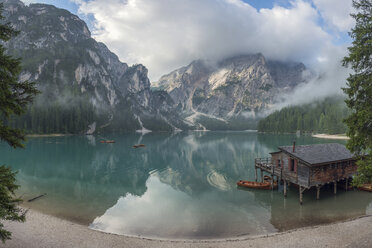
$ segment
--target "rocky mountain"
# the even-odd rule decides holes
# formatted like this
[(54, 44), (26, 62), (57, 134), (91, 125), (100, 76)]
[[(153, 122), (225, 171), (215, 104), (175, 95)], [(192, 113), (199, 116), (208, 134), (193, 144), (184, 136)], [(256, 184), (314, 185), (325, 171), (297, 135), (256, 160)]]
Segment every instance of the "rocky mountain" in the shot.
[[(18, 125), (37, 132), (82, 132), (90, 126), (90, 133), (96, 129), (109, 131), (160, 130), (185, 129), (185, 124), (177, 118), (177, 114), (172, 107), (174, 103), (167, 93), (162, 91), (152, 92), (150, 88), (150, 82), (147, 76), (147, 69), (141, 64), (130, 66), (122, 62), (102, 43), (98, 42), (93, 39), (85, 22), (66, 10), (57, 8), (51, 5), (41, 4), (31, 4), (27, 6), (17, 0), (5, 0), (3, 14), (7, 22), (11, 23), (15, 29), (20, 31), (19, 35), (4, 44), (10, 54), (21, 58), (23, 69), (20, 80), (27, 80), (36, 81), (38, 86), (42, 93), (23, 119), (16, 121)], [(57, 122), (67, 120), (63, 127)]]
[(35, 133), (63, 133), (126, 132), (137, 131), (141, 132), (198, 129), (220, 130), (233, 129), (249, 129), (256, 128), (258, 113), (271, 107), (278, 96), (289, 91), (298, 84), (306, 81), (307, 70), (302, 63), (267, 61), (262, 54), (255, 54), (232, 57), (213, 64), (209, 61), (197, 60), (164, 76), (157, 82), (151, 85), (147, 75), (147, 68), (140, 64), (130, 66), (122, 62), (104, 44), (93, 40), (86, 24), (78, 17), (65, 10), (44, 4), (31, 4), (27, 6), (18, 0), (5, 0), (3, 16), (21, 33), (10, 41), (3, 44), (11, 55), (21, 58), (23, 69), (20, 79), (35, 81), (42, 93), (29, 108), (26, 114), (20, 118), (12, 120), (13, 126), (27, 129)]
[(197, 60), (186, 66), (176, 70), (160, 78), (160, 80), (153, 85), (156, 89), (166, 90), (183, 114), (184, 119), (191, 123), (199, 125), (200, 128), (215, 129), (227, 129), (225, 128), (240, 129), (249, 128), (250, 122), (256, 114), (271, 107), (275, 102), (276, 97), (284, 93), (289, 91), (298, 84), (306, 81), (307, 70), (302, 63), (270, 61), (267, 61), (263, 55), (261, 53), (234, 57), (223, 60), (217, 63), (210, 63), (207, 61)]

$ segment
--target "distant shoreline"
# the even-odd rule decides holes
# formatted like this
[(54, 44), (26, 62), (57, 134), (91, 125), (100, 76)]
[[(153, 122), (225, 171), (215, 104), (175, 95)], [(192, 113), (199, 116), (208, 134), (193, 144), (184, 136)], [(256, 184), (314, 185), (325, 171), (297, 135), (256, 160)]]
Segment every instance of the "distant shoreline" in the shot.
[[(22, 223), (5, 221), (5, 228), (12, 232), (12, 240), (6, 242), (4, 247), (27, 247), (31, 248), (35, 247), (141, 247), (145, 248), (150, 247), (159, 247), (166, 248), (174, 247), (178, 248), (201, 247), (205, 248), (210, 247), (235, 247), (239, 248), (248, 247), (312, 247), (368, 247), (361, 245), (372, 243), (372, 216), (363, 216), (351, 220), (330, 224), (297, 229), (289, 231), (256, 236), (233, 237), (228, 239), (206, 240), (166, 240), (151, 239), (140, 237), (132, 237), (100, 232), (90, 229), (86, 226), (78, 224), (52, 216), (44, 214), (34, 210), (28, 210), (26, 217), (26, 222)], [(316, 237), (316, 246), (313, 238)]]
[[(317, 138), (326, 139), (345, 140), (349, 140), (350, 138), (344, 134), (333, 134), (335, 135), (329, 134), (313, 134), (310, 136)], [(28, 134), (27, 133), (26, 138), (34, 138), (53, 137), (57, 137), (72, 136), (75, 134), (52, 133), (54, 134)], [(216, 131), (211, 131), (213, 132), (249, 132), (262, 133), (255, 130), (220, 130)], [(209, 131), (211, 130), (190, 130), (192, 131), (199, 132), (204, 132)], [(281, 133), (284, 134), (293, 134), (291, 133)]]
[(351, 139), (347, 136), (343, 134), (337, 134), (333, 135), (329, 134), (312, 134), (312, 137), (326, 139), (331, 139), (344, 140), (348, 140)]
[(56, 133), (52, 134), (27, 134), (26, 137), (29, 138), (47, 137), (57, 137), (68, 136), (72, 136), (72, 134), (67, 134)]

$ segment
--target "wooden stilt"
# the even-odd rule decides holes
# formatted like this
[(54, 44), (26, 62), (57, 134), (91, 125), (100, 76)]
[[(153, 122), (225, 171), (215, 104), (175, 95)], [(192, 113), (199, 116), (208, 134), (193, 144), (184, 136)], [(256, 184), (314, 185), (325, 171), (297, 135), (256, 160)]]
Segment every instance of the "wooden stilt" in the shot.
[(348, 189), (348, 178), (346, 178), (345, 181), (345, 191), (349, 190)]
[(303, 194), (302, 188), (303, 187), (299, 186), (299, 197), (300, 203), (302, 206), (303, 200), (303, 195), (302, 192)]
[(287, 183), (285, 179), (284, 182), (284, 197), (287, 197)]
[(316, 187), (317, 190), (317, 194), (316, 199), (319, 200), (320, 198), (320, 187), (318, 184)]
[(276, 176), (276, 185), (278, 185), (278, 188), (277, 186), (276, 190), (279, 190), (279, 180), (279, 176)]
[(262, 168), (261, 171), (261, 182), (264, 182), (264, 174)]
[(337, 192), (337, 181), (334, 181), (334, 194), (338, 193)]
[(255, 179), (256, 183), (258, 179), (257, 172), (257, 167), (255, 165)]

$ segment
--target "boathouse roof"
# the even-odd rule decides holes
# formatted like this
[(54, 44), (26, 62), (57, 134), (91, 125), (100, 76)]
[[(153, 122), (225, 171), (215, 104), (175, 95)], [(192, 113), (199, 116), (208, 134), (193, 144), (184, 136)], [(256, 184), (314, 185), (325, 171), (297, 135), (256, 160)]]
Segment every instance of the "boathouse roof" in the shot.
[(323, 144), (301, 145), (295, 146), (295, 150), (293, 153), (293, 146), (282, 146), (278, 149), (289, 154), (311, 165), (317, 165), (324, 164), (337, 161), (348, 160), (352, 160), (353, 155), (344, 145), (335, 143), (331, 143), (329, 144)]

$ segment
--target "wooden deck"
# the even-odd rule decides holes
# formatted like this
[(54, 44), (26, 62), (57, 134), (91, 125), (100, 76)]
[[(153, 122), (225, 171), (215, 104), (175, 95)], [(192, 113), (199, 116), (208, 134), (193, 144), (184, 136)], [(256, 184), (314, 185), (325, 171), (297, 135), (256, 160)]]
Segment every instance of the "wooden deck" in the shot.
[(265, 181), (264, 180), (264, 172), (270, 173), (272, 181), (271, 179), (272, 188), (273, 188), (274, 180), (274, 176), (277, 176), (277, 178), (280, 182), (282, 179), (283, 173), (282, 169), (274, 166), (272, 162), (271, 158), (256, 158), (255, 161), (255, 177), (256, 183), (258, 180), (258, 176), (257, 169), (260, 169), (261, 173), (260, 174), (261, 178), (261, 182)]
[(272, 176), (276, 176), (279, 181), (284, 180), (288, 181), (292, 183), (298, 183), (296, 173), (283, 170), (283, 167), (278, 167), (273, 164), (271, 158), (256, 158), (255, 161), (255, 169), (256, 181), (258, 180), (257, 175), (257, 169), (261, 169), (261, 179), (263, 178), (263, 174), (262, 172), (264, 171), (268, 173)]
[[(283, 167), (279, 167), (275, 166), (272, 162), (272, 158), (256, 158), (255, 161), (255, 179), (257, 182), (258, 178), (257, 174), (257, 169), (260, 169), (261, 173), (260, 172), (261, 178), (261, 182), (263, 182), (264, 174), (265, 171), (271, 175), (271, 183), (272, 187), (270, 188), (274, 189), (274, 178), (276, 175), (276, 179), (278, 183), (278, 184), (283, 181), (283, 189), (284, 197), (288, 196), (287, 195), (287, 186), (290, 182), (299, 186), (299, 200), (301, 205), (303, 201), (303, 192), (304, 192), (306, 188), (301, 186), (298, 181), (298, 177), (296, 173), (285, 170), (283, 170)], [(319, 189), (317, 192), (317, 198), (319, 198)]]

